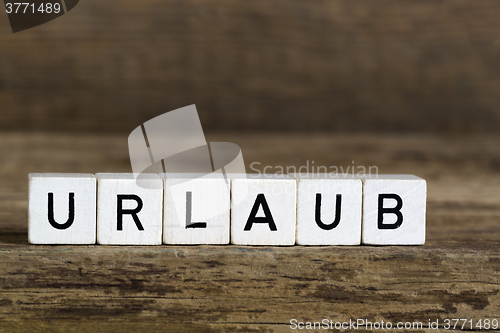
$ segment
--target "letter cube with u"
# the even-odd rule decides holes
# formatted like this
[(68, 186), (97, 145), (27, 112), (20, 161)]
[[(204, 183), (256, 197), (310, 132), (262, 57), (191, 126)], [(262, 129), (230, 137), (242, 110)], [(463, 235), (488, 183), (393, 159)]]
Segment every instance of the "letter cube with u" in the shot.
[(49, 173), (40, 174), (34, 173), (29, 175), (29, 217), (28, 236), (30, 244), (95, 244), (96, 240), (96, 180), (93, 174)]
[(416, 176), (410, 175), (381, 175), (363, 178), (363, 212), (362, 235), (362, 243), (372, 245), (422, 245), (425, 241), (426, 188), (426, 181)]
[(361, 241), (361, 229), (362, 223), (361, 219), (362, 201), (362, 183), (360, 179), (351, 175), (298, 173), (293, 175), (298, 181), (297, 216), (297, 245), (359, 245)]
[(100, 173), (96, 174), (98, 184), (97, 219), (97, 243), (109, 245), (160, 245), (162, 234), (163, 181), (157, 174), (143, 174), (142, 184), (151, 186), (141, 187), (137, 185), (133, 174), (107, 173)]

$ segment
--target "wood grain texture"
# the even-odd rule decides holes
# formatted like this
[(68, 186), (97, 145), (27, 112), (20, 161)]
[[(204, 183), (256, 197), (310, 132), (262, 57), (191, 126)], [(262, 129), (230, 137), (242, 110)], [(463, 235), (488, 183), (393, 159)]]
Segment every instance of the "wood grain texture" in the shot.
[(0, 130), (31, 130), (129, 132), (139, 124), (164, 112), (195, 103), (198, 107), (205, 130), (394, 131), (456, 132), (467, 131), (494, 131), (500, 128), (500, 68), (499, 61), (500, 3), (492, 1), (445, 0), (416, 2), (391, 0), (371, 1), (314, 0), (305, 2), (296, 0), (215, 1), (187, 0), (110, 1), (83, 0), (68, 14), (45, 25), (16, 34), (11, 33), (6, 15), (0, 15)]
[(370, 135), (330, 136), (240, 134), (220, 133), (209, 137), (209, 141), (230, 141), (240, 145), (249, 171), (258, 166), (302, 166), (308, 163), (331, 166), (376, 165), (381, 173), (414, 173), (428, 180), (427, 244), (423, 246), (287, 247), (203, 246), (31, 246), (26, 242), (27, 172), (125, 172), (130, 170), (125, 135), (107, 136), (36, 134), (0, 134), (0, 152), (3, 162), (0, 169), (0, 332), (46, 331), (51, 332), (114, 331), (161, 332), (290, 332), (289, 319), (317, 321), (327, 318), (338, 321), (360, 318), (376, 321), (424, 321), (449, 318), (499, 318), (500, 238), (500, 195), (500, 161), (499, 136), (480, 136), (467, 138), (427, 136), (376, 136)]

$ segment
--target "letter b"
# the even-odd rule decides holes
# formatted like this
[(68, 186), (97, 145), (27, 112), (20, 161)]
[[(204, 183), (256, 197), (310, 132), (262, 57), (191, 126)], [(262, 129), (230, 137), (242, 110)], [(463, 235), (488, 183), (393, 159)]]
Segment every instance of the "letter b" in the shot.
[[(378, 201), (378, 229), (396, 229), (400, 227), (403, 222), (403, 216), (401, 212), (401, 209), (403, 205), (403, 201), (399, 195), (395, 194), (379, 194)], [(396, 222), (392, 223), (384, 223), (384, 214), (395, 214), (397, 218)], [(397, 205), (393, 208), (384, 208), (384, 199), (392, 199), (396, 200)]]
[(363, 209), (362, 232), (362, 243), (370, 245), (421, 245), (425, 243), (426, 186), (426, 180), (412, 175), (375, 175), (363, 179)]

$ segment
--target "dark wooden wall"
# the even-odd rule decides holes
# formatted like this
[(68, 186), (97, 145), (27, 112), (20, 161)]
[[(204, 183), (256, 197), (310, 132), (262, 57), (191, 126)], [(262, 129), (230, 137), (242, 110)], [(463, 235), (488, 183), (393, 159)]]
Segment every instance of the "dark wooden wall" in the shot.
[(500, 2), (460, 0), (438, 1), (363, 0), (359, 1), (317, 0), (260, 0), (244, 1), (222, 0), (81, 0), (77, 7), (62, 17), (42, 26), (15, 34), (11, 32), (6, 14), (0, 14), (0, 130), (101, 131), (128, 132), (144, 121), (167, 111), (190, 104), (196, 103), (205, 130), (337, 131), (468, 132), (494, 131), (500, 128)]

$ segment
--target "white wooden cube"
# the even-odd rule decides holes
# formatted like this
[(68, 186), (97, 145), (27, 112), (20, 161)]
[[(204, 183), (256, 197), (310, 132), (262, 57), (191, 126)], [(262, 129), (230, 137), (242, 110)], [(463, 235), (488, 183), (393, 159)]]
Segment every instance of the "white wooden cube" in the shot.
[(93, 174), (51, 173), (31, 173), (29, 177), (29, 210), (28, 237), (30, 244), (95, 244), (96, 240), (96, 180)]
[(296, 241), (298, 245), (359, 245), (361, 241), (362, 184), (360, 179), (351, 175), (345, 175), (322, 173), (297, 173), (290, 175), (297, 179), (297, 228)]
[(162, 229), (163, 183), (161, 178), (156, 174), (142, 174), (141, 184), (149, 188), (144, 188), (137, 185), (133, 174), (123, 173), (98, 173), (96, 176), (98, 183), (97, 222), (97, 243), (109, 245), (161, 245)]
[(164, 205), (163, 240), (164, 244), (228, 244), (230, 239), (230, 181), (220, 172), (215, 172), (208, 174), (186, 173), (169, 173), (160, 175), (164, 180)]
[(296, 219), (296, 180), (286, 175), (250, 174), (227, 174), (231, 179), (231, 244), (246, 245), (294, 245), (295, 241)]
[(363, 210), (362, 243), (372, 245), (421, 245), (425, 243), (426, 204), (426, 180), (413, 175), (374, 175), (369, 177), (363, 177)]

